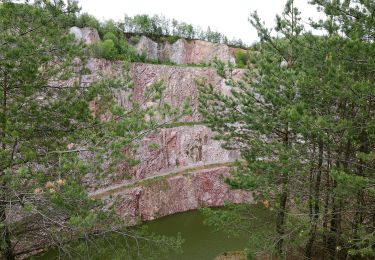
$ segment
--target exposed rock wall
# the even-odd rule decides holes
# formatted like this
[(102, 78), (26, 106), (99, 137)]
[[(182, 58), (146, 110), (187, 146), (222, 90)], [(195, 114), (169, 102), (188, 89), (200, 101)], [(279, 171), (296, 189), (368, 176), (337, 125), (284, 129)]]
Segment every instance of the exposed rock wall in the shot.
[(85, 28), (71, 27), (69, 31), (70, 33), (74, 35), (75, 39), (78, 41), (82, 41), (86, 44), (88, 45), (93, 44), (100, 41), (100, 38), (98, 32), (94, 29), (86, 27)]
[[(234, 54), (236, 50), (240, 50), (242, 49), (232, 48), (224, 44), (215, 43), (199, 40), (193, 40), (179, 39), (173, 43), (169, 43), (168, 41), (162, 42), (156, 42), (145, 36), (141, 36), (137, 44), (133, 45), (139, 55), (145, 55), (145, 58), (150, 60), (169, 61), (179, 65), (184, 64), (209, 64), (216, 58), (226, 63), (231, 63), (235, 65), (235, 59)], [(75, 35), (76, 40), (81, 41), (88, 45), (98, 42), (100, 39), (98, 32), (94, 29), (90, 28), (84, 28), (72, 27), (69, 32)]]
[(142, 183), (139, 186), (127, 188), (113, 192), (110, 197), (108, 193), (101, 197), (108, 207), (113, 206), (118, 214), (128, 223), (133, 224), (140, 220), (151, 220), (160, 217), (176, 213), (204, 207), (211, 207), (222, 206), (225, 202), (230, 201), (235, 203), (252, 202), (253, 199), (251, 194), (241, 190), (232, 190), (224, 183), (222, 178), (229, 175), (229, 167), (213, 167), (215, 168), (205, 169), (174, 175), (169, 177), (156, 179), (148, 182)]
[[(131, 224), (138, 219), (148, 220), (174, 213), (198, 208), (204, 206), (222, 206), (226, 200), (238, 203), (252, 200), (251, 194), (242, 191), (230, 190), (221, 177), (229, 175), (228, 165), (240, 157), (238, 151), (229, 151), (221, 148), (221, 143), (213, 139), (214, 133), (204, 125), (199, 125), (202, 118), (198, 111), (198, 93), (196, 79), (204, 79), (219, 91), (229, 93), (230, 88), (226, 84), (224, 79), (217, 75), (215, 69), (208, 67), (195, 67), (160, 65), (133, 63), (130, 68), (134, 83), (132, 99), (142, 105), (148, 105), (144, 95), (147, 87), (159, 80), (164, 80), (165, 90), (161, 102), (166, 102), (176, 108), (181, 107), (187, 97), (191, 99), (192, 114), (181, 119), (181, 122), (189, 122), (189, 125), (166, 128), (145, 136), (140, 142), (134, 157), (141, 161), (138, 165), (130, 169), (125, 166), (127, 172), (131, 174), (130, 178), (121, 172), (114, 172), (99, 181), (92, 176), (87, 176), (88, 187), (92, 196), (105, 198), (106, 206), (113, 205), (118, 213)], [(119, 62), (111, 62), (100, 59), (90, 59), (87, 65), (91, 73), (82, 77), (81, 83), (87, 85), (103, 77), (119, 77), (123, 71), (123, 64)], [(119, 103), (126, 109), (128, 104), (129, 93), (120, 92), (118, 96)], [(243, 70), (238, 69), (233, 72), (234, 77), (238, 79), (243, 75)]]
[(232, 49), (226, 45), (199, 40), (193, 40), (179, 39), (173, 43), (166, 42), (158, 43), (145, 36), (141, 36), (139, 42), (134, 46), (136, 49), (138, 54), (145, 55), (147, 59), (163, 61), (170, 61), (179, 64), (208, 64), (216, 58), (221, 60), (226, 63), (229, 62), (235, 65), (235, 60)]
[[(144, 95), (146, 88), (159, 80), (163, 80), (166, 88), (163, 94), (162, 101), (168, 103), (175, 108), (180, 108), (188, 97), (191, 100), (192, 114), (181, 119), (182, 122), (200, 121), (202, 118), (198, 111), (198, 91), (196, 79), (204, 79), (217, 90), (229, 94), (230, 88), (222, 77), (218, 76), (214, 68), (208, 67), (192, 67), (148, 64), (144, 63), (133, 63), (131, 66), (131, 73), (134, 83), (134, 89), (132, 95), (135, 101), (144, 106), (148, 105)], [(91, 83), (104, 77), (110, 77), (119, 78), (124, 70), (122, 61), (113, 62), (103, 59), (90, 59), (86, 65), (91, 74), (81, 76), (81, 84), (87, 86)], [(118, 101), (124, 108), (128, 107), (128, 93), (121, 91), (118, 96)], [(240, 79), (244, 73), (244, 69), (235, 69), (232, 73), (233, 79)], [(78, 80), (78, 78), (72, 78), (69, 83), (63, 84), (72, 84)]]
[[(238, 151), (229, 151), (221, 148), (221, 143), (213, 139), (214, 133), (204, 125), (198, 125), (202, 119), (198, 112), (198, 95), (196, 79), (204, 79), (217, 90), (229, 94), (230, 88), (222, 78), (218, 76), (213, 68), (205, 67), (170, 66), (133, 63), (130, 71), (133, 77), (134, 85), (132, 96), (133, 100), (143, 105), (147, 105), (144, 95), (147, 87), (160, 79), (164, 81), (166, 88), (161, 101), (166, 102), (176, 108), (181, 107), (187, 97), (191, 99), (192, 114), (181, 119), (181, 123), (188, 122), (192, 124), (164, 129), (146, 136), (139, 142), (139, 146), (135, 153), (135, 159), (140, 159), (140, 164), (130, 169), (131, 179), (126, 179), (122, 173), (113, 173), (99, 180), (90, 174), (86, 176), (87, 187), (91, 197), (101, 199), (107, 208), (113, 207), (122, 219), (129, 224), (135, 224), (141, 220), (152, 220), (159, 217), (202, 207), (211, 207), (222, 206), (227, 201), (238, 203), (254, 201), (251, 193), (240, 190), (231, 190), (223, 180), (230, 175), (230, 167), (234, 161), (240, 157)], [(208, 63), (216, 57), (226, 62), (234, 62), (233, 54), (235, 50), (227, 46), (201, 41), (188, 41), (181, 39), (172, 44), (168, 43), (156, 43), (143, 36), (136, 47), (139, 52), (146, 50), (148, 59), (170, 60), (178, 64), (195, 64)], [(70, 86), (77, 83), (88, 87), (91, 83), (104, 77), (121, 78), (124, 71), (123, 62), (119, 61), (114, 62), (101, 59), (90, 59), (86, 65), (90, 72), (86, 75), (73, 77), (66, 81), (51, 80), (50, 84), (56, 86)], [(25, 236), (23, 242), (15, 244), (15, 250), (19, 252), (27, 249), (43, 250), (41, 246), (47, 243), (44, 231), (38, 232), (33, 231)], [(98, 33), (94, 29), (71, 27), (70, 32), (75, 35), (77, 41), (82, 41), (87, 44), (92, 44), (100, 41)], [(118, 101), (125, 109), (129, 109), (128, 92), (118, 92)], [(233, 71), (234, 78), (240, 79), (244, 71), (238, 69)], [(78, 69), (83, 64), (77, 59), (74, 64)], [(22, 219), (14, 216), (12, 221), (19, 221)], [(151, 148), (151, 144), (157, 144), (156, 148)], [(37, 242), (30, 244), (25, 242), (29, 241)]]
[[(240, 157), (238, 151), (231, 151), (225, 150), (221, 147), (219, 142), (212, 139), (213, 135), (212, 131), (204, 126), (197, 125), (193, 126), (185, 126), (166, 129), (163, 129), (156, 133), (148, 135), (142, 140), (139, 148), (136, 157), (140, 159), (140, 164), (136, 166), (133, 178), (140, 179), (164, 172), (169, 171), (175, 171), (181, 168), (188, 167), (194, 167), (218, 163), (232, 162)], [(158, 148), (154, 149), (149, 148), (151, 143), (157, 144)]]
[[(240, 157), (238, 152), (221, 149), (221, 143), (213, 139), (214, 134), (205, 125), (198, 125), (202, 118), (198, 111), (198, 92), (196, 80), (203, 79), (217, 90), (229, 94), (230, 90), (224, 79), (217, 75), (215, 69), (208, 67), (200, 67), (157, 65), (138, 63), (133, 63), (130, 70), (134, 83), (132, 94), (122, 90), (118, 94), (118, 102), (127, 110), (130, 105), (128, 99), (131, 95), (132, 100), (144, 106), (152, 105), (145, 98), (145, 91), (147, 87), (159, 80), (163, 80), (165, 87), (161, 102), (165, 102), (176, 108), (181, 107), (186, 99), (190, 99), (192, 111), (191, 115), (181, 118), (180, 122), (189, 125), (167, 128), (148, 135), (139, 142), (139, 146), (134, 155), (135, 159), (139, 159), (141, 163), (132, 168), (124, 167), (131, 174), (130, 178), (125, 178), (124, 174), (115, 172), (98, 181), (94, 176), (86, 175), (86, 180), (91, 196), (103, 199), (107, 207), (113, 206), (120, 216), (129, 223), (134, 223), (138, 220), (151, 220), (158, 217), (206, 206), (222, 206), (225, 201), (231, 201), (236, 203), (252, 201), (252, 194), (238, 190), (229, 190), (222, 177), (229, 176), (229, 164)], [(206, 64), (217, 58), (225, 62), (234, 62), (233, 54), (235, 50), (223, 44), (216, 44), (197, 40), (189, 41), (181, 39), (172, 44), (167, 42), (157, 43), (143, 35), (135, 46), (139, 54), (145, 54), (147, 59), (171, 61), (177, 64)], [(122, 62), (112, 62), (101, 59), (90, 59), (86, 65), (90, 73), (79, 78), (73, 78), (64, 84), (78, 82), (84, 86), (89, 86), (93, 82), (104, 77), (120, 78), (124, 70)], [(84, 29), (79, 30), (72, 28), (71, 32), (75, 34), (77, 38), (90, 44), (98, 40), (94, 33)], [(240, 79), (243, 74), (243, 70), (238, 69), (233, 71), (234, 79)]]

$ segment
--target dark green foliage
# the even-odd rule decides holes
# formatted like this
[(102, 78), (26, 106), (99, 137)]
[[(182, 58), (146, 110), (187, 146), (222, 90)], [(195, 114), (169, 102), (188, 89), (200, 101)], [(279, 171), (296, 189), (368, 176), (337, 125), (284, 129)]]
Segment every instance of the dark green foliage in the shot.
[(110, 40), (112, 40), (112, 42), (118, 45), (118, 39), (114, 33), (112, 32), (108, 32), (104, 35), (103, 40), (103, 41)]
[(242, 50), (236, 50), (235, 54), (236, 66), (239, 68), (245, 68), (250, 59), (250, 53), (248, 51)]
[[(138, 162), (124, 152), (124, 147), (130, 150), (135, 149), (134, 140), (155, 129), (165, 122), (156, 121), (155, 117), (170, 124), (184, 112), (182, 107), (178, 112), (168, 108), (168, 104), (142, 109), (140, 105), (133, 102), (131, 111), (127, 111), (116, 102), (115, 93), (120, 90), (129, 92), (132, 88), (128, 62), (124, 62), (123, 74), (116, 79), (104, 79), (87, 87), (80, 85), (81, 75), (88, 72), (85, 68), (85, 52), (82, 45), (75, 43), (73, 36), (68, 34), (67, 18), (76, 16), (76, 3), (63, 1), (36, 1), (32, 4), (21, 4), (10, 1), (3, 1), (0, 5), (0, 235), (0, 258), (15, 259), (14, 245), (35, 243), (35, 249), (46, 246), (55, 246), (69, 255), (72, 246), (64, 242), (82, 238), (83, 243), (79, 243), (78, 248), (91, 250), (96, 247), (85, 248), (92, 242), (91, 238), (100, 233), (103, 239), (108, 235), (119, 232), (126, 237), (126, 233), (137, 237), (136, 229), (129, 231), (110, 209), (103, 211), (101, 203), (90, 198), (83, 183), (84, 176), (89, 172), (99, 179), (115, 170), (120, 162), (128, 162), (130, 167)], [(129, 55), (127, 47), (115, 32), (106, 32), (106, 40), (101, 43), (103, 54), (110, 59), (120, 55)], [(150, 94), (150, 99), (154, 99), (154, 95), (161, 96), (160, 92), (163, 87), (159, 84), (156, 92)], [(20, 214), (20, 221), (13, 222), (13, 214)], [(145, 121), (146, 114), (150, 120)], [(151, 235), (148, 240), (153, 240)]]
[(142, 55), (137, 55), (135, 48), (130, 45), (125, 38), (123, 34), (113, 27), (109, 26), (114, 31), (110, 31), (104, 34), (103, 41), (97, 43), (89, 47), (90, 48), (94, 57), (100, 58), (104, 58), (110, 60), (115, 60), (138, 61), (144, 61)]
[(86, 13), (82, 13), (84, 14), (80, 14), (76, 19), (75, 17), (75, 26), (79, 27), (80, 28), (88, 27), (93, 28), (100, 28), (100, 22), (93, 16)]
[(133, 35), (135, 36), (131, 36), (130, 39), (129, 39), (132, 44), (135, 45), (139, 42), (140, 38), (140, 36), (138, 35)]
[(230, 149), (239, 148), (247, 165), (241, 165), (228, 181), (231, 186), (248, 190), (256, 190), (260, 200), (267, 200), (276, 211), (276, 227), (275, 250), (280, 255), (284, 255), (289, 251), (300, 251), (307, 260), (314, 256), (344, 259), (349, 256), (362, 257), (373, 257), (375, 253), (374, 197), (371, 190), (375, 183), (375, 161), (373, 156), (375, 144), (374, 100), (375, 80), (372, 72), (375, 66), (374, 20), (372, 15), (375, 11), (374, 1), (312, 1), (327, 14), (327, 19), (312, 25), (325, 31), (327, 36), (316, 36), (304, 31), (298, 11), (289, 0), (282, 16), (277, 16), (275, 29), (279, 37), (273, 36), (260, 20), (256, 13), (252, 14), (251, 23), (257, 30), (261, 41), (250, 58), (251, 65), (242, 81), (227, 80), (231, 87), (231, 95), (220, 94), (204, 83), (200, 89), (200, 110), (206, 119), (206, 123), (218, 134), (217, 138), (224, 141), (224, 147)]
[(215, 43), (224, 43), (236, 47), (244, 48), (245, 46), (241, 40), (228, 41), (227, 37), (216, 31), (212, 31), (209, 26), (206, 31), (200, 29), (193, 26), (193, 25), (178, 21), (174, 19), (170, 20), (163, 16), (155, 15), (152, 17), (146, 14), (136, 15), (132, 17), (126, 15), (123, 22), (119, 23), (119, 27), (123, 28), (124, 32), (129, 34), (146, 35), (157, 41), (167, 40), (171, 43), (175, 42), (179, 38), (204, 40)]
[(112, 39), (108, 39), (101, 42), (97, 43), (92, 47), (94, 52), (94, 56), (100, 58), (104, 58), (110, 60), (112, 60), (119, 59), (119, 55), (118, 50), (115, 46), (115, 44), (113, 40)]
[(225, 231), (230, 237), (240, 236), (251, 233), (251, 235), (248, 246), (245, 250), (247, 254), (255, 256), (258, 253), (272, 250), (272, 238), (273, 238), (275, 215), (273, 211), (261, 204), (257, 205), (253, 205), (243, 204), (239, 205), (231, 204), (226, 204), (223, 208), (217, 209), (203, 208), (201, 211), (205, 217), (204, 224), (214, 227), (218, 231)]
[(215, 59), (213, 61), (213, 67), (215, 68), (218, 75), (224, 78), (226, 78), (226, 68), (224, 62), (223, 62), (215, 57)]

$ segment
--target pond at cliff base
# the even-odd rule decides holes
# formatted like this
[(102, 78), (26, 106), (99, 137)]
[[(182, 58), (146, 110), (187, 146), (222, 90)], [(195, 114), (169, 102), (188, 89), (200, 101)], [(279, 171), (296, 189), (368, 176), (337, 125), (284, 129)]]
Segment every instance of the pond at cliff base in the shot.
[[(152, 257), (152, 259), (169, 260), (211, 260), (222, 253), (230, 251), (235, 251), (242, 250), (248, 246), (250, 236), (256, 235), (252, 232), (235, 237), (227, 235), (224, 231), (215, 231), (213, 227), (202, 224), (205, 218), (199, 210), (194, 210), (187, 212), (179, 213), (151, 221), (145, 223), (148, 231), (157, 235), (172, 236), (176, 237), (179, 232), (184, 242), (182, 245), (182, 253), (170, 253), (154, 254), (151, 250), (145, 254), (141, 257), (131, 256), (127, 255), (126, 250), (123, 246), (125, 242), (122, 237), (118, 237), (114, 236), (110, 238), (110, 243), (101, 245), (99, 242), (95, 249), (99, 249), (100, 253), (92, 253), (92, 255), (83, 257), (85, 259), (148, 259)], [(259, 222), (269, 227), (268, 221), (270, 212), (260, 208), (259, 206), (254, 205), (250, 207), (256, 219), (248, 219), (244, 222), (252, 222), (259, 227)], [(70, 259), (68, 257), (58, 254), (57, 250), (51, 250), (32, 259)], [(146, 256), (149, 252), (150, 257)]]
[(195, 210), (194, 211), (184, 212), (158, 219), (149, 223), (149, 230), (158, 234), (170, 236), (174, 236), (179, 232), (181, 233), (182, 237), (185, 241), (182, 246), (183, 254), (173, 254), (166, 256), (162, 259), (175, 260), (173, 259), (190, 260), (194, 259), (199, 260), (211, 260), (216, 256), (226, 251), (242, 250), (247, 246), (248, 237), (228, 237), (228, 235), (223, 232), (214, 232), (213, 228), (203, 224), (204, 216), (199, 211)]

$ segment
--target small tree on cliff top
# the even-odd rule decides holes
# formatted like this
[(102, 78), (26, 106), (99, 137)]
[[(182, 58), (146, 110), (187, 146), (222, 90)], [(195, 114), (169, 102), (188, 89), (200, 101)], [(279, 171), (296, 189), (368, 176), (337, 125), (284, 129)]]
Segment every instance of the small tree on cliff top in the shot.
[[(154, 129), (157, 125), (152, 120), (147, 123), (144, 119), (146, 113), (152, 113), (134, 104), (132, 111), (126, 111), (114, 102), (114, 91), (115, 87), (130, 90), (131, 80), (125, 68), (123, 81), (104, 81), (96, 83), (88, 88), (77, 83), (72, 86), (55, 84), (61, 80), (80, 76), (83, 66), (72, 66), (79, 57), (84, 62), (82, 46), (75, 43), (72, 35), (68, 34), (65, 26), (68, 18), (75, 15), (77, 8), (75, 2), (55, 1), (36, 1), (32, 4), (18, 4), (11, 1), (3, 1), (0, 5), (0, 185), (0, 254), (7, 259), (14, 259), (17, 254), (29, 252), (21, 249), (34, 250), (46, 245), (53, 246), (66, 250), (63, 243), (73, 239), (89, 239), (91, 234), (119, 230), (124, 225), (109, 212), (103, 212), (99, 203), (89, 198), (81, 183), (82, 177), (89, 171), (103, 170), (100, 165), (101, 159), (106, 158), (116, 164), (122, 155), (121, 149), (126, 145), (130, 146), (133, 140), (140, 137), (145, 129)], [(84, 159), (85, 152), (96, 155), (90, 162), (99, 161), (99, 166), (90, 165)], [(82, 257), (69, 250), (64, 252), (75, 258)], [(157, 238), (158, 242), (174, 242)], [(137, 238), (136, 234), (126, 233), (132, 237)]]

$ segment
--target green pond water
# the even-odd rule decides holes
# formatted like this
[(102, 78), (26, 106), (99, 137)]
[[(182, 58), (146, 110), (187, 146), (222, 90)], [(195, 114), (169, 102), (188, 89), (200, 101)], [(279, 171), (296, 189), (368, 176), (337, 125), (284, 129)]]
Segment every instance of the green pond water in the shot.
[[(153, 259), (170, 260), (210, 260), (224, 252), (242, 250), (248, 246), (249, 236), (244, 234), (238, 237), (229, 236), (224, 232), (215, 232), (213, 227), (203, 224), (204, 218), (203, 214), (197, 210), (180, 213), (168, 216), (152, 221), (145, 223), (148, 227), (148, 231), (155, 233), (156, 235), (175, 236), (179, 233), (184, 240), (182, 247), (182, 253), (171, 252), (158, 254), (151, 253), (147, 257), (147, 253), (139, 257), (126, 255), (124, 247), (125, 243), (122, 238), (117, 237), (111, 238), (110, 243), (102, 244), (98, 243), (95, 247), (105, 247), (100, 254), (96, 253), (90, 256), (85, 256), (84, 259), (148, 259), (151, 255)], [(51, 250), (45, 254), (32, 259), (59, 259), (59, 253), (55, 250)], [(254, 208), (257, 213), (259, 222), (264, 220), (263, 212), (259, 212), (259, 206), (258, 210)], [(64, 255), (61, 259), (68, 259)], [(72, 256), (71, 258), (81, 258)], [(124, 253), (120, 252), (122, 248)], [(143, 252), (148, 250), (143, 249)]]
[(214, 232), (213, 228), (203, 224), (204, 216), (198, 211), (191, 211), (189, 212), (181, 213), (169, 216), (153, 221), (149, 223), (149, 230), (158, 234), (169, 235), (175, 235), (179, 232), (181, 233), (182, 237), (185, 241), (182, 246), (183, 254), (172, 254), (162, 259), (174, 259), (189, 260), (194, 259), (201, 260), (212, 259), (216, 256), (226, 251), (243, 250), (246, 246), (248, 241), (247, 237), (229, 237), (223, 232)]

